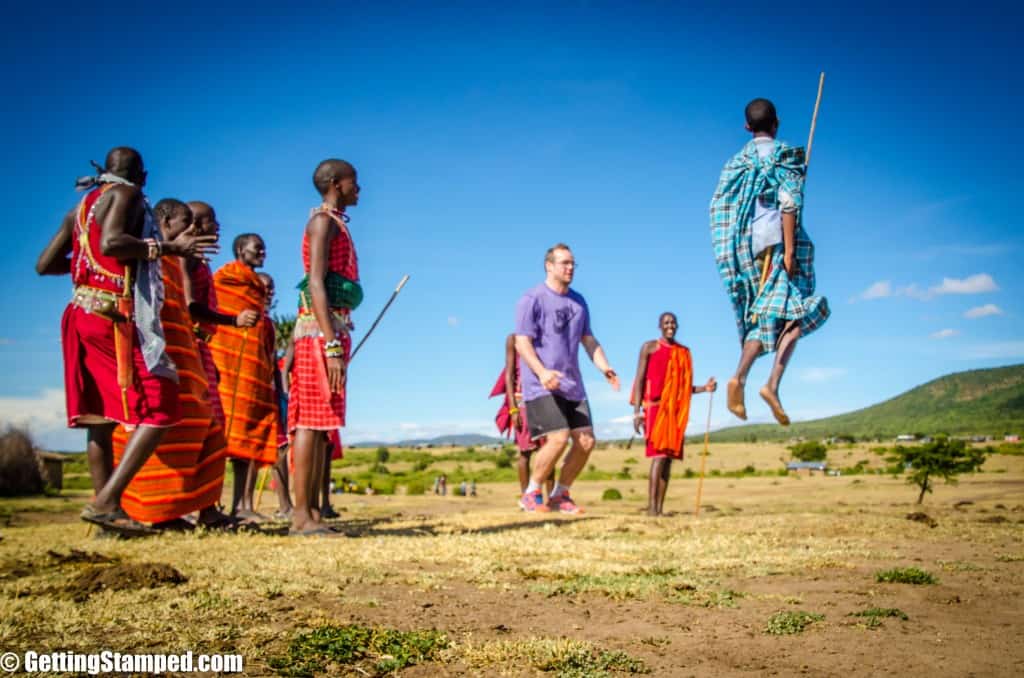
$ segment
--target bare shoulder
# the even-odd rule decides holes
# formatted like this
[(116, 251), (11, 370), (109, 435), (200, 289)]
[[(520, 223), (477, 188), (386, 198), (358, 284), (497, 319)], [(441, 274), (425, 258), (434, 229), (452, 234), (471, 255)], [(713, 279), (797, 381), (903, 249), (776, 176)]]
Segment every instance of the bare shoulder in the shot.
[(336, 233), (337, 228), (330, 216), (323, 212), (319, 212), (312, 215), (307, 223), (306, 230), (307, 235), (331, 238)]
[(651, 340), (644, 343), (641, 349), (641, 353), (645, 355), (649, 355), (656, 351), (658, 344), (658, 340)]

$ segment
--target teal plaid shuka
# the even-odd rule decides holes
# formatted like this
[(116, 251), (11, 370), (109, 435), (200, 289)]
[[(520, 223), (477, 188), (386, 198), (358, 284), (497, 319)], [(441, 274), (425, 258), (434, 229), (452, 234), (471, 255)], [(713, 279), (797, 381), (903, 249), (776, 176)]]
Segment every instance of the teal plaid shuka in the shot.
[[(760, 158), (753, 139), (725, 165), (710, 205), (711, 233), (717, 267), (735, 312), (740, 341), (761, 340), (764, 353), (774, 351), (779, 332), (786, 321), (799, 320), (802, 336), (808, 335), (824, 324), (830, 314), (826, 298), (815, 295), (814, 248), (802, 224), (803, 187), (806, 169), (804, 149), (775, 141), (772, 151), (766, 158)], [(760, 197), (767, 206), (775, 205), (780, 188), (792, 196), (798, 211), (795, 238), (795, 258), (798, 270), (791, 279), (783, 268), (783, 246), (776, 246), (768, 256), (772, 257), (771, 269), (763, 290), (759, 293), (761, 271), (754, 258), (751, 247), (753, 214), (756, 200)]]

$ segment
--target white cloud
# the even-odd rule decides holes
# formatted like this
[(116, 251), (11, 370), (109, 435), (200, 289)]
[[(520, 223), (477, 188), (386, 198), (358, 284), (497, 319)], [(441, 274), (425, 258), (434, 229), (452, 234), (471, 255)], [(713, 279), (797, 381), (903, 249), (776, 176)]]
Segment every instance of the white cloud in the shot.
[(609, 423), (616, 424), (631, 424), (633, 420), (633, 415), (629, 414), (613, 418), (609, 420)]
[(851, 301), (862, 300), (870, 300), (889, 297), (893, 295), (892, 285), (889, 280), (875, 282)]
[(947, 328), (933, 333), (929, 336), (933, 339), (943, 339), (951, 337), (957, 335), (959, 332), (953, 329)]
[(68, 450), (83, 450), (85, 443), (83, 431), (67, 429), (66, 410), (66, 403), (63, 389), (47, 388), (34, 397), (0, 397), (0, 423), (26, 428), (38, 445), (51, 449)]
[(846, 368), (824, 367), (812, 367), (808, 368), (803, 368), (799, 370), (798, 374), (801, 381), (812, 383), (821, 383), (833, 380), (844, 376), (847, 372)]
[(964, 318), (974, 319), (994, 315), (1002, 315), (1004, 311), (994, 304), (987, 304), (976, 307), (970, 309), (964, 313)]
[(454, 327), (458, 325), (459, 321), (459, 319), (455, 316), (448, 316), (447, 321), (448, 325), (452, 327)]
[(948, 294), (974, 294), (998, 291), (999, 288), (992, 276), (986, 273), (972, 275), (964, 279), (944, 278), (940, 285), (931, 287), (928, 291), (931, 296), (936, 296)]
[(493, 437), (500, 437), (492, 419), (479, 421), (443, 422), (424, 424), (409, 422), (356, 425), (347, 427), (342, 431), (342, 439), (345, 444), (369, 441), (379, 441), (389, 443), (410, 439), (428, 439), (443, 435), (466, 434), (478, 434)]
[(986, 344), (981, 344), (968, 348), (964, 355), (970, 359), (1015, 359), (1024, 358), (1024, 341), (1008, 341), (1004, 342), (994, 342)]

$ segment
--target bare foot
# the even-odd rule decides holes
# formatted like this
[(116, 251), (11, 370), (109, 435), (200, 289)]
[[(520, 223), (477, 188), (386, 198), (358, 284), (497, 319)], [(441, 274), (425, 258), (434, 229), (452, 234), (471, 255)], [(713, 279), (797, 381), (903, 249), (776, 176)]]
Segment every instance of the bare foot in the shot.
[(765, 385), (758, 391), (762, 398), (770, 407), (775, 418), (783, 426), (787, 426), (791, 423), (788, 416), (785, 412), (776, 394)]
[(747, 415), (744, 400), (744, 393), (743, 386), (737, 378), (733, 378), (728, 381), (727, 388), (727, 409), (740, 419), (746, 421)]

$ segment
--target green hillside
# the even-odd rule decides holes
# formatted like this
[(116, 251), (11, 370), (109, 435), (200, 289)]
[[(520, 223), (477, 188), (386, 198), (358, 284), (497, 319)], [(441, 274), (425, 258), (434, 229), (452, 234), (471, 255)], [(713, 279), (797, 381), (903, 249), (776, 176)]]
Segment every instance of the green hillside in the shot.
[[(881, 403), (856, 411), (822, 419), (796, 423), (786, 428), (771, 424), (746, 425), (724, 429), (712, 433), (711, 440), (719, 442), (749, 441), (753, 435), (758, 440), (781, 440), (797, 437), (815, 438), (846, 434), (860, 438), (868, 437), (889, 438), (906, 433), (1001, 436), (1007, 433), (1024, 434), (1024, 364), (998, 368), (967, 371), (943, 376)], [(748, 398), (757, 397), (756, 390), (750, 390)]]

